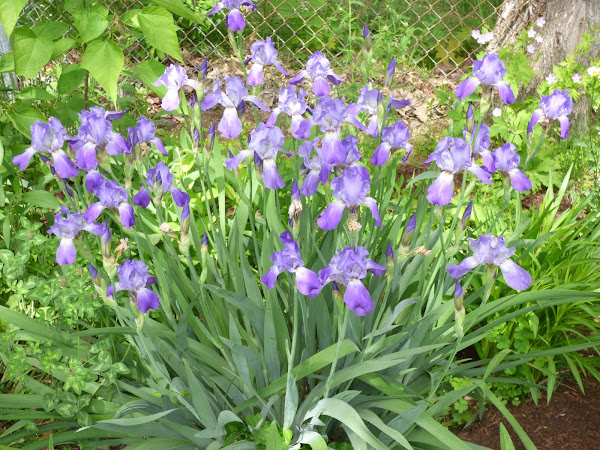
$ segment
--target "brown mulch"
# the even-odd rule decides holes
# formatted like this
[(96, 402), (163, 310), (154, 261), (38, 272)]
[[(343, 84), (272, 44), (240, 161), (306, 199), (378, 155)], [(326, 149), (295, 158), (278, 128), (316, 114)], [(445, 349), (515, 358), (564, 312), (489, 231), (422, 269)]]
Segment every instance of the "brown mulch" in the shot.
[[(570, 379), (564, 382), (552, 395), (550, 404), (546, 404), (546, 398), (541, 398), (537, 407), (532, 400), (518, 406), (507, 406), (510, 411), (539, 450), (571, 449), (586, 450), (595, 450), (600, 448), (600, 384), (594, 377), (590, 377), (584, 381), (585, 396), (581, 391), (575, 381)], [(458, 437), (466, 441), (494, 449), (500, 449), (500, 421), (504, 424), (510, 434), (516, 449), (524, 449), (524, 446), (508, 422), (498, 410), (492, 407), (488, 407), (485, 412), (482, 421), (474, 423), (466, 429), (456, 433)]]

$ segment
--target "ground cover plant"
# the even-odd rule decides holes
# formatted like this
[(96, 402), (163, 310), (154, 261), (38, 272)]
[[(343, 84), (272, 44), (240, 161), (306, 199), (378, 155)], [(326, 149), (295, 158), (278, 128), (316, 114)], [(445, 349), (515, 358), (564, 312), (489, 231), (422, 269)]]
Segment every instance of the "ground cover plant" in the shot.
[[(596, 213), (578, 217), (592, 199), (556, 216), (570, 179), (567, 173), (555, 194), (551, 180), (542, 209), (528, 213), (521, 206), (522, 193), (532, 189), (529, 166), (547, 141), (568, 139), (573, 98), (567, 89), (554, 89), (514, 110), (528, 119), (494, 131), (485, 123), (496, 108), (510, 117), (522, 74), (507, 71), (519, 62), (483, 52), (473, 64), (472, 73), (456, 88), (452, 127), (429, 156), (430, 170), (409, 180), (398, 179), (397, 169), (412, 153), (411, 131), (394, 113), (409, 103), (391, 93), (396, 68), (394, 57), (381, 77), (369, 63), (362, 66), (366, 83), (351, 95), (329, 61), (320, 51), (305, 55), (306, 68), (295, 72), (281, 65), (273, 39), (254, 42), (247, 56), (242, 45), (247, 15), (257, 6), (249, 1), (222, 1), (209, 14), (227, 24), (232, 50), (247, 76), (208, 81), (205, 65), (193, 76), (180, 65), (145, 64), (142, 79), (161, 94), (163, 110), (181, 116), (184, 127), (165, 140), (152, 120), (134, 111), (115, 111), (106, 103), (84, 108), (68, 129), (62, 116), (31, 121), (29, 146), (10, 145), (5, 157), (12, 192), (56, 202), (40, 236), (41, 223), (32, 224), (18, 201), (5, 222), (2, 276), (10, 283), (11, 300), (0, 311), (4, 333), (0, 356), (7, 369), (0, 419), (12, 421), (0, 443), (34, 449), (71, 442), (90, 447), (126, 444), (133, 448), (472, 448), (439, 423), (468, 396), (479, 402), (479, 415), (488, 401), (504, 412), (527, 448), (534, 446), (504, 407), (500, 386), (521, 386), (538, 396), (541, 375), (547, 376), (550, 398), (561, 365), (597, 375), (595, 362), (576, 353), (597, 346), (597, 324), (585, 318), (596, 316), (596, 243), (600, 232)], [(14, 273), (15, 261), (26, 265), (34, 244), (47, 246), (57, 265), (40, 264), (62, 276), (40, 287), (40, 274)], [(258, 110), (269, 110), (258, 98), (265, 71), (279, 71), (290, 78), (266, 120), (260, 123)], [(64, 309), (38, 309), (63, 284), (69, 288), (58, 295)], [(372, 60), (373, 38), (365, 25), (362, 35), (365, 60)], [(202, 113), (222, 106), (219, 123), (203, 124)], [(462, 361), (461, 351), (475, 347), (478, 360)], [(254, 116), (254, 127), (244, 127), (243, 115)], [(67, 300), (82, 296), (81, 306)]]

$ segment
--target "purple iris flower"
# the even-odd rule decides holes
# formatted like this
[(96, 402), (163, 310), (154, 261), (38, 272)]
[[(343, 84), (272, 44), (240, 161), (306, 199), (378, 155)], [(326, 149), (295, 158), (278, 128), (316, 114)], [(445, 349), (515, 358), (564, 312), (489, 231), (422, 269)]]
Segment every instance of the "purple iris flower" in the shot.
[(31, 129), (32, 142), (30, 147), (23, 153), (13, 158), (13, 163), (19, 166), (21, 172), (28, 166), (33, 155), (39, 152), (50, 154), (54, 164), (56, 172), (62, 178), (72, 178), (78, 175), (78, 171), (73, 163), (62, 149), (66, 136), (67, 131), (58, 119), (51, 117), (48, 123), (44, 123), (38, 120), (32, 124)]
[(167, 111), (172, 111), (178, 109), (180, 102), (179, 95), (179, 91), (186, 85), (195, 89), (196, 87), (196, 81), (188, 79), (186, 72), (184, 67), (171, 64), (165, 70), (164, 74), (158, 78), (154, 85), (155, 86), (163, 85), (167, 87), (167, 92), (161, 103), (162, 108)]
[(100, 114), (99, 110), (95, 112), (90, 109), (89, 113), (85, 111), (80, 114), (81, 124), (78, 130), (78, 135), (73, 138), (68, 138), (70, 144), (77, 152), (76, 158), (78, 167), (86, 171), (98, 168), (97, 152), (103, 150), (109, 155), (118, 155), (128, 151), (129, 148), (125, 139), (120, 134), (113, 131), (112, 123), (106, 117), (104, 113)]
[(116, 283), (114, 291), (128, 291), (137, 299), (137, 307), (141, 313), (145, 313), (150, 309), (158, 309), (160, 304), (158, 295), (146, 287), (148, 286), (158, 281), (158, 280), (149, 274), (147, 266), (142, 261), (136, 260), (125, 260), (122, 265), (118, 265), (117, 272), (120, 281)]
[(386, 76), (384, 81), (384, 85), (387, 89), (388, 88), (392, 85), (391, 84), (396, 67), (395, 64), (395, 57), (392, 57), (386, 71)]
[(402, 246), (406, 247), (410, 245), (410, 240), (414, 231), (415, 231), (416, 227), (416, 213), (410, 217), (409, 221), (408, 221), (401, 240)]
[(303, 81), (304, 78), (309, 77), (313, 79), (312, 89), (313, 93), (318, 96), (326, 96), (330, 94), (331, 88), (330, 83), (337, 85), (341, 83), (343, 79), (336, 75), (330, 67), (330, 63), (326, 56), (319, 51), (318, 51), (309, 58), (307, 63), (306, 70), (302, 70), (288, 82), (291, 84), (297, 84)]
[(325, 230), (332, 230), (336, 228), (340, 221), (345, 208), (356, 214), (361, 205), (367, 206), (371, 211), (375, 220), (375, 226), (382, 226), (379, 214), (377, 203), (372, 197), (367, 197), (370, 187), (371, 181), (368, 172), (364, 167), (360, 166), (355, 166), (343, 171), (342, 176), (333, 179), (331, 183), (333, 194), (336, 200), (330, 203), (317, 221), (318, 226)]
[(305, 100), (307, 93), (300, 87), (297, 94), (295, 87), (290, 86), (281, 89), (278, 100), (278, 106), (274, 108), (266, 123), (269, 127), (275, 125), (278, 117), (282, 112), (291, 117), (291, 132), (293, 137), (297, 139), (307, 139), (310, 135), (310, 123), (305, 121), (303, 115), (307, 110), (307, 104)]
[(62, 238), (56, 254), (56, 260), (59, 265), (70, 265), (74, 263), (76, 258), (76, 249), (74, 243), (74, 239), (78, 236), (80, 232), (84, 230), (101, 237), (104, 232), (104, 227), (107, 225), (94, 223), (87, 224), (82, 213), (78, 212), (71, 214), (67, 207), (61, 206), (59, 212), (54, 215), (55, 221), (53, 225), (49, 228), (48, 233)]
[(366, 112), (368, 116), (368, 125), (366, 131), (366, 133), (374, 137), (378, 137), (379, 131), (378, 106), (382, 101), (382, 96), (381, 92), (375, 89), (371, 89), (367, 84), (361, 88), (357, 103), (358, 110)]
[(287, 153), (283, 148), (285, 138), (281, 130), (277, 126), (269, 127), (261, 122), (256, 129), (251, 132), (248, 145), (250, 149), (240, 151), (236, 156), (225, 159), (226, 167), (231, 170), (239, 166), (242, 161), (250, 156), (254, 156), (255, 164), (262, 167), (264, 184), (268, 189), (279, 189), (286, 185), (277, 170), (275, 159), (279, 152)]
[(222, 9), (230, 10), (227, 16), (227, 27), (233, 31), (242, 31), (245, 27), (245, 21), (240, 9), (242, 7), (247, 7), (250, 11), (254, 11), (257, 6), (251, 0), (222, 0), (217, 3), (213, 9), (207, 16), (211, 17)]
[(427, 198), (430, 203), (435, 205), (442, 206), (448, 204), (452, 200), (454, 175), (461, 171), (466, 170), (472, 173), (482, 182), (486, 184), (491, 184), (490, 175), (487, 171), (472, 162), (470, 145), (464, 140), (460, 138), (450, 138), (448, 137), (441, 140), (436, 147), (436, 151), (429, 155), (428, 159), (423, 163), (428, 163), (435, 161), (442, 172), (429, 188)]
[(135, 127), (130, 127), (128, 131), (128, 145), (129, 149), (127, 153), (130, 153), (134, 147), (142, 143), (153, 143), (160, 152), (166, 155), (167, 153), (161, 140), (155, 136), (156, 128), (155, 124), (144, 116), (141, 116), (137, 122)]
[(343, 100), (339, 98), (321, 97), (319, 102), (313, 111), (312, 117), (308, 120), (310, 124), (309, 128), (316, 124), (320, 125), (320, 131), (326, 133), (321, 142), (322, 146), (322, 157), (325, 162), (332, 165), (341, 163), (345, 159), (346, 155), (344, 148), (340, 139), (340, 133), (341, 127), (344, 122), (352, 124), (364, 132), (365, 128), (356, 118), (357, 111), (352, 110), (356, 108), (347, 107)]
[(482, 60), (477, 60), (473, 62), (473, 77), (468, 78), (457, 86), (455, 93), (459, 99), (463, 99), (475, 91), (480, 84), (484, 90), (490, 89), (493, 85), (497, 87), (500, 98), (507, 104), (513, 103), (515, 99), (514, 93), (508, 84), (502, 81), (507, 72), (503, 62), (498, 57), (496, 53), (484, 56)]
[(257, 86), (262, 84), (264, 80), (263, 71), (264, 66), (274, 65), (284, 76), (289, 77), (289, 75), (277, 59), (278, 53), (272, 42), (271, 37), (267, 37), (265, 41), (257, 41), (252, 44), (251, 49), (251, 54), (250, 58), (254, 63), (249, 72), (248, 73), (247, 84), (251, 86)]
[(516, 290), (524, 290), (528, 288), (532, 281), (530, 274), (508, 258), (512, 256), (515, 252), (515, 247), (507, 248), (503, 237), (496, 237), (489, 234), (479, 235), (479, 240), (469, 239), (469, 244), (473, 252), (473, 256), (468, 257), (459, 264), (454, 266), (447, 266), (446, 269), (453, 278), (457, 279), (476, 267), (480, 265), (485, 265), (491, 268), (499, 267), (507, 284), (512, 288)]
[(212, 108), (220, 103), (225, 109), (221, 120), (218, 126), (218, 130), (224, 138), (236, 138), (242, 132), (242, 123), (238, 115), (237, 109), (244, 106), (244, 101), (251, 102), (259, 108), (265, 111), (270, 111), (257, 97), (250, 95), (242, 80), (236, 76), (225, 76), (226, 85), (225, 92), (222, 92), (219, 86), (220, 82), (217, 78), (213, 88), (213, 92), (206, 95), (201, 105), (201, 109), (205, 111)]
[(376, 263), (372, 260), (368, 258), (369, 254), (368, 249), (357, 245), (356, 251), (352, 246), (339, 251), (333, 256), (329, 265), (325, 268), (319, 271), (319, 275), (322, 285), (332, 282), (338, 285), (342, 285), (346, 286), (343, 299), (347, 306), (359, 316), (365, 316), (374, 309), (375, 303), (370, 299), (370, 294), (364, 285), (361, 280), (365, 278), (368, 271), (378, 276), (382, 276), (386, 268)]
[(280, 235), (281, 240), (284, 245), (284, 249), (279, 251), (275, 251), (270, 257), (273, 264), (267, 273), (261, 277), (262, 283), (266, 284), (268, 290), (273, 288), (279, 273), (286, 272), (294, 273), (296, 277), (296, 284), (297, 288), (302, 294), (312, 298), (316, 296), (320, 293), (322, 287), (319, 278), (315, 272), (304, 267), (304, 263), (300, 256), (298, 243), (294, 241), (289, 230)]
[(375, 151), (371, 159), (371, 163), (377, 166), (383, 165), (387, 160), (392, 150), (399, 149), (406, 149), (406, 156), (402, 159), (402, 163), (404, 164), (412, 152), (412, 145), (408, 141), (411, 135), (410, 131), (403, 121), (398, 121), (393, 125), (382, 130), (382, 141)]
[(98, 218), (104, 209), (111, 209), (118, 212), (120, 222), (127, 228), (131, 228), (135, 223), (135, 219), (132, 206), (127, 202), (128, 198), (127, 191), (115, 181), (103, 179), (94, 187), (93, 193), (100, 201), (91, 204), (83, 216), (87, 222), (93, 222)]
[(325, 163), (321, 155), (321, 148), (317, 145), (321, 138), (316, 138), (312, 141), (308, 140), (302, 143), (298, 149), (298, 155), (304, 159), (303, 167), (306, 169), (306, 177), (305, 177), (300, 191), (303, 196), (312, 196), (317, 192), (319, 183), (325, 184), (327, 181), (332, 168), (329, 164)]
[(532, 183), (524, 173), (519, 169), (520, 155), (515, 152), (515, 146), (510, 143), (505, 143), (501, 147), (494, 150), (493, 154), (495, 170), (507, 174), (510, 178), (512, 187), (516, 190), (522, 192), (531, 189)]
[[(490, 129), (486, 123), (476, 124), (471, 134), (472, 150), (472, 155), (474, 159), (480, 156), (482, 157), (483, 165), (491, 174), (495, 171), (494, 166), (493, 157), (489, 149), (491, 145), (490, 135), (489, 137)], [(467, 126), (463, 130), (463, 138), (468, 141), (468, 137), (469, 135)]]
[(540, 108), (534, 111), (528, 126), (528, 134), (532, 133), (533, 127), (541, 120), (546, 120), (550, 122), (555, 120), (559, 121), (561, 128), (561, 135), (562, 139), (568, 138), (569, 124), (569, 119), (567, 116), (573, 111), (573, 101), (569, 96), (569, 90), (563, 90), (563, 91), (556, 89), (551, 95), (542, 97), (539, 103)]
[(122, 118), (128, 110), (122, 111), (106, 111), (103, 107), (99, 106), (91, 106), (88, 110), (84, 110), (79, 113), (80, 123), (82, 125), (87, 125), (87, 120), (91, 117), (99, 117), (107, 119), (111, 121), (117, 120)]

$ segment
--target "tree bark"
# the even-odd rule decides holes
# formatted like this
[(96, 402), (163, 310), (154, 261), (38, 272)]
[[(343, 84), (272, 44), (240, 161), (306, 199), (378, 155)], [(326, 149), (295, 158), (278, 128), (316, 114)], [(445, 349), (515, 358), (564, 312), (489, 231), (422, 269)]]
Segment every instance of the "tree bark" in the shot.
[[(596, 37), (600, 37), (600, 0), (505, 0), (501, 7), (498, 20), (494, 30), (495, 38), (490, 44), (489, 51), (494, 52), (500, 48), (514, 44), (522, 30), (531, 28), (539, 16), (545, 16), (546, 24), (542, 29), (536, 28), (544, 39), (542, 43), (535, 43), (536, 50), (533, 56), (532, 65), (537, 74), (529, 85), (520, 92), (520, 99), (531, 95), (535, 96), (538, 83), (552, 72), (553, 65), (557, 65), (575, 50), (576, 46), (581, 42), (581, 35), (591, 31)], [(589, 112), (589, 100), (582, 97), (574, 107), (575, 123), (582, 125), (580, 132), (585, 130)], [(589, 65), (591, 59), (600, 57), (600, 41), (597, 41), (586, 55), (577, 55), (576, 60), (583, 65)]]

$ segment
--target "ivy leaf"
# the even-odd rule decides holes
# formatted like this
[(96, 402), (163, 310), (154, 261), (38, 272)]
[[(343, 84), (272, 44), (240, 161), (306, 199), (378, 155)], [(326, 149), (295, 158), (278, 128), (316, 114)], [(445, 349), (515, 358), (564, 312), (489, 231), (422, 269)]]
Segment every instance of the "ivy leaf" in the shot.
[(124, 59), (123, 52), (116, 43), (109, 39), (105, 41), (96, 40), (90, 43), (82, 58), (81, 67), (88, 70), (90, 73), (105, 90), (114, 103), (116, 103), (118, 79), (124, 64)]
[(54, 44), (54, 48), (52, 53), (51, 60), (53, 60), (67, 53), (70, 49), (74, 47), (76, 43), (76, 40), (72, 38), (67, 37), (57, 40)]
[(36, 36), (32, 30), (25, 28), (16, 28), (13, 33), (13, 49), (15, 61), (15, 71), (17, 75), (32, 78), (36, 77), (40, 71), (50, 60), (53, 50), (54, 44), (50, 38), (44, 35)]
[(141, 28), (149, 44), (159, 50), (171, 56), (181, 62), (183, 61), (179, 44), (179, 40), (176, 32), (178, 28), (174, 23), (172, 13), (161, 7), (150, 6), (143, 9), (141, 13), (137, 17)]
[(85, 69), (81, 69), (79, 64), (71, 64), (65, 67), (58, 81), (57, 86), (57, 92), (62, 95), (69, 94), (75, 90), (80, 86), (83, 81), (85, 77), (86, 71)]
[(30, 138), (31, 134), (30, 130), (33, 123), (38, 120), (45, 120), (44, 116), (36, 109), (32, 107), (28, 107), (20, 111), (8, 110), (7, 109), (6, 113), (9, 119), (17, 130), (21, 133), (28, 138)]
[(19, 15), (21, 11), (24, 7), (28, 0), (11, 0), (9, 1), (4, 1), (0, 2), (0, 22), (7, 36), (11, 37), (10, 36), (13, 31)]
[(95, 5), (92, 9), (88, 10), (88, 9), (77, 10), (73, 12), (74, 20), (74, 25), (79, 33), (81, 42), (85, 43), (93, 40), (100, 36), (108, 26), (108, 22), (107, 18), (108, 14), (108, 9), (101, 5)]
[(148, 59), (136, 65), (135, 72), (139, 79), (151, 90), (161, 97), (165, 96), (167, 91), (165, 85), (158, 86), (154, 86), (154, 82), (156, 82), (160, 76), (164, 74), (165, 70), (165, 66), (156, 60)]
[(0, 73), (7, 73), (14, 72), (14, 56), (13, 52), (10, 52), (6, 53), (0, 57)]
[(182, 0), (153, 0), (153, 3), (161, 6), (167, 9), (173, 13), (190, 21), (193, 23), (199, 23), (203, 20), (202, 17), (183, 4)]

